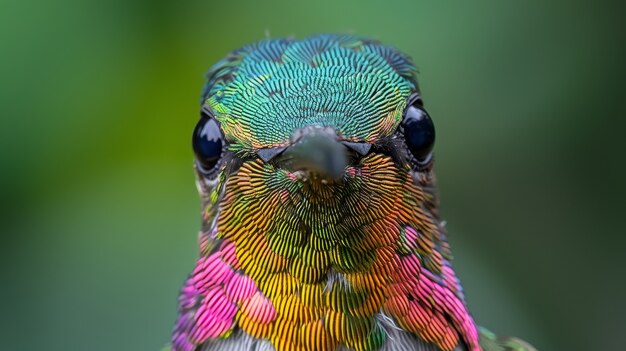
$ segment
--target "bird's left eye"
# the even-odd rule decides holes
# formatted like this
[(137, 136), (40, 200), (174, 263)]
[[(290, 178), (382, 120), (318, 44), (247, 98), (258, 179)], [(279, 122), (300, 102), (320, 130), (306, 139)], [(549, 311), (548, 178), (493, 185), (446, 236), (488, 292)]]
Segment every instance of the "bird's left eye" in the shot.
[(192, 146), (199, 166), (203, 172), (207, 173), (214, 169), (218, 163), (222, 155), (223, 143), (223, 136), (217, 121), (206, 113), (202, 111), (202, 116), (195, 128), (193, 134)]

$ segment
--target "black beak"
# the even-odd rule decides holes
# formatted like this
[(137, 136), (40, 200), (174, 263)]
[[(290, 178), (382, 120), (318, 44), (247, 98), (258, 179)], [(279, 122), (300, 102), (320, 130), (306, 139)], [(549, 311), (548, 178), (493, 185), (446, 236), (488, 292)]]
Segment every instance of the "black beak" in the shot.
[(288, 147), (267, 149), (262, 149), (257, 152), (260, 158), (267, 162), (275, 157), (280, 166), (292, 172), (302, 171), (309, 178), (319, 178), (331, 182), (337, 182), (342, 180), (344, 175), (348, 160), (347, 155), (348, 148), (341, 142), (337, 138), (336, 132), (332, 128), (324, 127), (308, 127), (296, 130), (292, 135), (291, 140), (292, 144)]
[(292, 136), (293, 144), (284, 151), (280, 161), (284, 168), (288, 169), (293, 172), (302, 171), (309, 174), (313, 178), (319, 177), (324, 180), (335, 182), (342, 180), (344, 175), (347, 164), (347, 148), (338, 141), (335, 131), (331, 128), (324, 128), (315, 127), (296, 130)]

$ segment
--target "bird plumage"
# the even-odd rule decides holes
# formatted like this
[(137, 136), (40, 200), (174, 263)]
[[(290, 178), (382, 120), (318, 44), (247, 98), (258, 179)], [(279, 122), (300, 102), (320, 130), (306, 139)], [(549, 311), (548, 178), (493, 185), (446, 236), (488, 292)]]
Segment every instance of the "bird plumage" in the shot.
[[(427, 351), (532, 350), (512, 339), (503, 342), (477, 327), (466, 307), (461, 286), (451, 266), (452, 256), (438, 212), (438, 202), (431, 160), (415, 160), (405, 146), (402, 124), (405, 111), (419, 94), (414, 64), (407, 56), (376, 41), (352, 36), (322, 35), (302, 39), (269, 39), (236, 50), (212, 68), (202, 95), (203, 112), (219, 124), (226, 146), (213, 170), (196, 167), (201, 198), (203, 223), (199, 238), (200, 256), (179, 297), (179, 315), (172, 338), (172, 350), (422, 350)], [(332, 155), (321, 158), (320, 164), (329, 158), (341, 166), (340, 180), (323, 175), (326, 164), (313, 169), (301, 162), (295, 166), (292, 160), (327, 143), (346, 144), (346, 161), (334, 160)], [(321, 142), (307, 146), (302, 140), (312, 132)], [(302, 145), (300, 154), (292, 151), (295, 145)]]

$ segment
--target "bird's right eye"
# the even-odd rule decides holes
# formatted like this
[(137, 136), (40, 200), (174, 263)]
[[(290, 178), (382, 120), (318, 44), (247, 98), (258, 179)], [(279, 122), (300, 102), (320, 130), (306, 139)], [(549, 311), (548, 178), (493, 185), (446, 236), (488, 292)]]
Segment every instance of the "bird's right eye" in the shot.
[(220, 161), (222, 154), (224, 142), (223, 143), (224, 138), (217, 121), (209, 115), (203, 111), (201, 114), (201, 118), (194, 129), (192, 143), (193, 148), (198, 164), (203, 172), (206, 173), (214, 169)]
[(433, 122), (423, 106), (419, 98), (409, 104), (405, 111), (403, 123), (405, 141), (408, 148), (418, 164), (428, 164), (435, 141), (435, 130)]

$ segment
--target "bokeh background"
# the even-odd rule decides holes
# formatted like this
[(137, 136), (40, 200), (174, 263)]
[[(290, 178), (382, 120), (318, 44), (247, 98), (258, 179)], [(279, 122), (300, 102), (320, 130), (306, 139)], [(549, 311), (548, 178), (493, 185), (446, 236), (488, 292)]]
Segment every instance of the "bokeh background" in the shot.
[(199, 204), (194, 184), (190, 135), (198, 115), (199, 92), (207, 69), (230, 50), (265, 37), (302, 36), (322, 32), (346, 32), (375, 37), (412, 55), (420, 69), (420, 85), (438, 130), (437, 165), (444, 216), (447, 220), (458, 269), (475, 319), (500, 334), (515, 334), (532, 342), (541, 350), (619, 350), (626, 345), (625, 299), (624, 170), (625, 64), (623, 11), (618, 4), (583, 1), (483, 1), (448, 3), (405, 0), (367, 1), (120, 1), (29, 1), (3, 0), (0, 4), (0, 159), (1, 163), (0, 348), (4, 350), (158, 350), (166, 343), (175, 317), (177, 291), (196, 259), (196, 234), (199, 227)]

